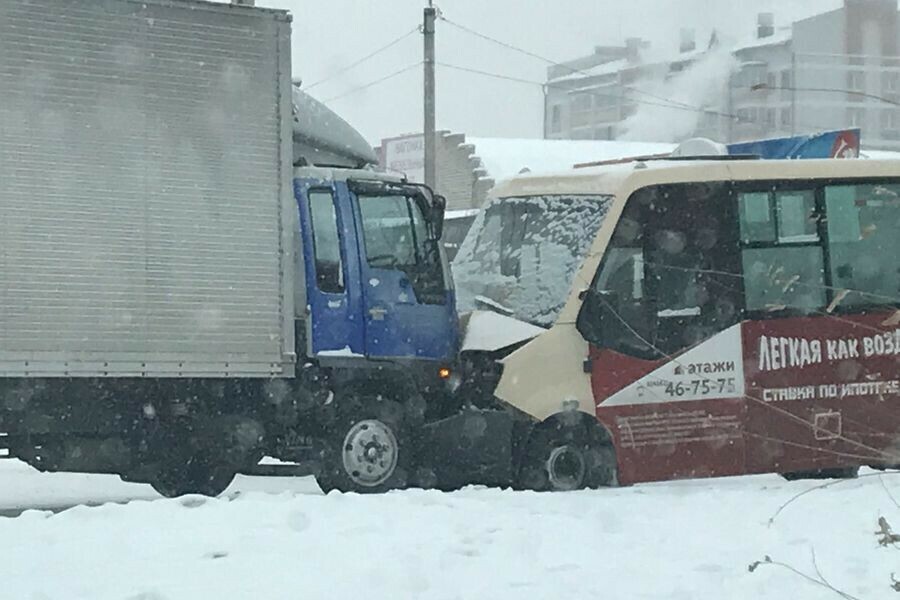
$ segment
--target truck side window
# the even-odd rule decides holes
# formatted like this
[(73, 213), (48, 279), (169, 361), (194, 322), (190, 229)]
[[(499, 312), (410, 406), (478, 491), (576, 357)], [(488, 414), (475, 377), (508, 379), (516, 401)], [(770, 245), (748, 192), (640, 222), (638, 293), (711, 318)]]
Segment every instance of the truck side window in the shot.
[(341, 258), (339, 233), (333, 195), (330, 190), (310, 190), (308, 196), (311, 219), (316, 282), (318, 287), (322, 292), (331, 293), (340, 293), (344, 291), (343, 267)]

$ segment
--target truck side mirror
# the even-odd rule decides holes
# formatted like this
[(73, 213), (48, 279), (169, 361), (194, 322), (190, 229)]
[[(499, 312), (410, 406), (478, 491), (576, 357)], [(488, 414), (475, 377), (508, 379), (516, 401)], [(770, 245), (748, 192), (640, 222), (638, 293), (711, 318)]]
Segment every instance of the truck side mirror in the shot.
[(610, 291), (599, 291), (592, 287), (582, 292), (582, 304), (576, 320), (576, 327), (586, 341), (594, 345), (602, 345), (605, 338), (604, 329), (610, 327), (609, 320), (615, 318), (619, 302), (618, 294)]

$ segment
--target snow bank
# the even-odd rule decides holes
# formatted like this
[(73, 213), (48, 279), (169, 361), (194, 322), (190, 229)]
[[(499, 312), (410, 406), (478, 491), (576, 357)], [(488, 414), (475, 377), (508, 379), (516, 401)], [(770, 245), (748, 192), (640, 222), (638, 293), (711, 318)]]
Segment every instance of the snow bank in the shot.
[[(17, 460), (3, 459), (0, 463), (0, 516), (16, 514), (26, 507), (41, 509), (57, 510), (81, 504), (92, 505), (126, 502), (136, 500), (155, 500), (161, 498), (149, 485), (125, 482), (115, 475), (72, 473), (42, 473)], [(279, 478), (238, 476), (233, 483), (225, 492), (225, 496), (251, 492), (291, 491), (301, 493), (321, 493), (313, 478)], [(292, 464), (265, 457), (260, 464), (272, 466)]]
[(27, 506), (42, 508), (56, 508), (82, 503), (122, 502), (135, 499), (155, 499), (159, 497), (150, 486), (123, 482), (118, 476), (70, 473), (41, 473), (20, 461), (11, 459), (2, 459), (0, 463), (0, 511), (8, 511)]
[[(771, 527), (766, 523), (782, 502), (816, 484), (764, 476), (648, 485), (602, 491), (550, 494), (471, 489), (449, 494), (430, 491), (407, 491), (378, 496), (338, 495), (321, 496), (249, 493), (230, 501), (190, 498), (73, 509), (59, 514), (29, 512), (16, 519), (0, 519), (0, 538), (8, 550), (0, 566), (4, 588), (9, 598), (150, 600), (347, 598), (512, 599), (608, 598), (661, 599), (729, 598), (810, 600), (831, 597), (829, 592), (781, 568), (767, 564), (750, 573), (747, 565), (767, 555), (813, 575), (812, 550), (822, 574), (835, 586), (860, 598), (891, 598), (890, 573), (898, 571), (897, 550), (878, 547), (873, 532), (880, 514), (900, 526), (900, 513), (876, 477), (862, 478), (809, 494), (785, 509)], [(900, 496), (900, 480), (886, 475), (885, 485)]]

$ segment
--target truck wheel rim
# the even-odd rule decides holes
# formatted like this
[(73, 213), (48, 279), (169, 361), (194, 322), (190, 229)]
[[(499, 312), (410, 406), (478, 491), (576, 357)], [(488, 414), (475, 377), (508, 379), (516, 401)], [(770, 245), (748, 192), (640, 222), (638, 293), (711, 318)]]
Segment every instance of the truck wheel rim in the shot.
[(398, 443), (391, 427), (379, 420), (371, 419), (355, 423), (350, 429), (344, 439), (342, 454), (343, 466), (348, 477), (356, 484), (365, 487), (377, 486), (388, 480), (395, 471), (398, 460)]
[(586, 471), (585, 461), (582, 453), (576, 448), (567, 445), (553, 448), (547, 461), (547, 470), (549, 479), (553, 489), (564, 491), (574, 490), (582, 487)]

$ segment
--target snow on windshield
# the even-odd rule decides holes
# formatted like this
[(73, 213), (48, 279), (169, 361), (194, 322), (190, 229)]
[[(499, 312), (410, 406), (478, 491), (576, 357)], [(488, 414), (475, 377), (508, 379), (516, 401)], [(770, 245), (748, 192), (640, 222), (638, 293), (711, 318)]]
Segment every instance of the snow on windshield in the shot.
[(612, 198), (608, 196), (533, 196), (495, 199), (478, 215), (461, 247), (453, 265), (460, 312), (476, 309), (479, 295), (508, 309), (517, 318), (543, 326), (550, 326), (564, 305), (571, 287), (573, 278), (606, 214)]

